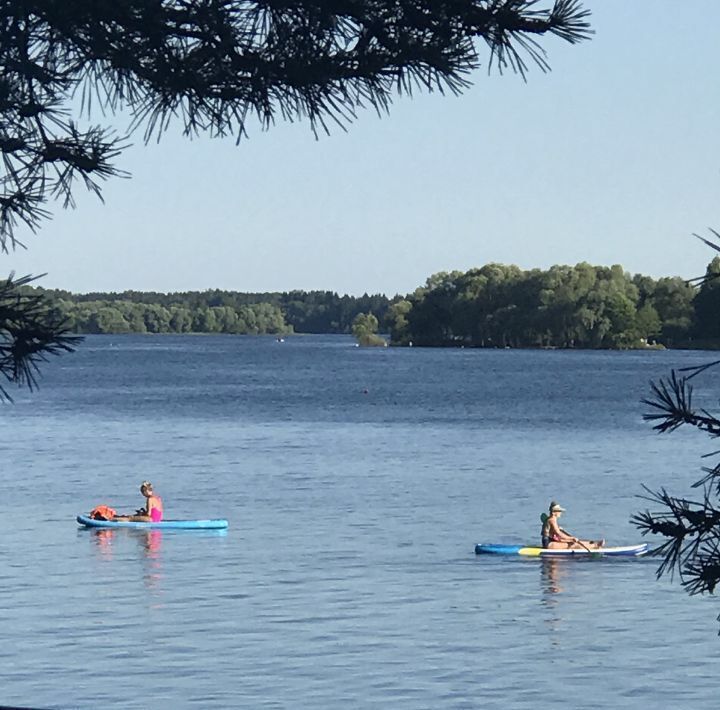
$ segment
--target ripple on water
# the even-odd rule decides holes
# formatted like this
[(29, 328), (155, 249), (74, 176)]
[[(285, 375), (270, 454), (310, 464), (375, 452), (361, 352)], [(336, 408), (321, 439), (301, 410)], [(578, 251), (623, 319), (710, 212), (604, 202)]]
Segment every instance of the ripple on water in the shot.
[[(562, 499), (569, 528), (625, 543), (638, 537), (628, 521), (642, 483), (682, 489), (705, 447), (690, 437), (654, 437), (642, 422), (639, 404), (649, 380), (676, 365), (702, 363), (703, 353), (579, 353), (492, 351), (361, 351), (342, 338), (291, 338), (279, 349), (272, 338), (122, 338), (117, 345), (91, 336), (76, 355), (48, 365), (41, 392), (21, 397), (4, 423), (6, 457), (22, 474), (23, 486), (11, 477), (0, 482), (4, 505), (0, 575), (0, 672), (3, 703), (40, 707), (207, 708), (312, 708), (367, 707), (538, 709), (548, 703), (565, 708), (716, 707), (716, 612), (712, 599), (688, 599), (677, 586), (654, 580), (654, 560), (524, 560), (475, 557), (473, 547), (477, 541), (525, 543), (538, 537), (539, 515), (552, 497)], [(226, 535), (99, 533), (77, 529), (73, 516), (101, 501), (137, 508), (136, 484), (152, 479), (175, 517), (228, 517)], [(38, 521), (38, 493), (53, 506)]]

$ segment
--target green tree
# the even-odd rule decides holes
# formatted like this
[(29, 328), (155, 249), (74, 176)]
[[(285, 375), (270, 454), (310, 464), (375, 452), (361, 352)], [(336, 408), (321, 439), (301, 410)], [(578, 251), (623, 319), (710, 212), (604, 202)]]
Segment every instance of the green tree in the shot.
[(608, 343), (611, 347), (620, 348), (631, 348), (639, 345), (640, 337), (637, 330), (636, 317), (636, 305), (626, 293), (616, 292), (608, 297), (604, 309), (610, 324)]
[[(402, 315), (402, 332), (393, 332), (393, 342), (433, 346), (514, 347), (543, 347), (624, 348), (644, 347), (668, 327), (655, 307), (661, 308), (671, 324), (687, 322), (692, 292), (681, 279), (662, 279), (656, 282), (648, 277), (631, 276), (620, 266), (604, 267), (581, 263), (574, 266), (556, 265), (545, 271), (536, 269), (525, 272), (514, 266), (491, 264), (465, 272), (439, 273), (430, 277), (425, 285), (408, 297)], [(390, 323), (399, 316), (390, 308)]]
[(155, 304), (144, 304), (143, 309), (143, 319), (148, 333), (167, 333), (170, 329), (170, 323), (171, 315), (169, 311), (162, 306)]
[[(458, 343), (483, 346), (488, 345), (505, 346), (510, 338), (514, 320), (514, 286), (522, 274), (516, 266), (508, 266), (493, 263), (461, 274), (457, 272), (450, 276), (455, 280), (455, 291), (452, 297), (450, 325), (453, 340)], [(451, 295), (451, 290), (445, 285), (445, 295)]]
[(695, 298), (697, 291), (695, 287), (680, 277), (666, 277), (658, 280), (654, 292), (650, 301), (656, 310), (662, 324), (660, 338), (663, 343), (670, 346), (687, 342), (692, 334), (693, 321), (695, 316)]
[(236, 310), (231, 306), (219, 306), (212, 309), (215, 314), (216, 321), (218, 325), (219, 332), (231, 334), (237, 334), (245, 332), (240, 326), (240, 322)]
[(662, 327), (662, 323), (655, 307), (650, 303), (646, 303), (637, 310), (635, 319), (636, 323), (636, 328), (640, 338), (648, 342), (657, 338), (661, 332)]
[(275, 334), (279, 334), (291, 332), (291, 328), (286, 323), (280, 308), (269, 303), (257, 303), (253, 308), (258, 331), (262, 333)]
[(193, 324), (192, 328), (193, 332), (204, 333), (213, 333), (218, 332), (218, 325), (215, 312), (212, 308), (202, 307), (195, 312), (193, 316)]
[(378, 319), (371, 313), (368, 314), (362, 313), (356, 316), (352, 325), (352, 334), (357, 340), (359, 345), (364, 346), (381, 346), (386, 345), (386, 341), (377, 335), (378, 325), (379, 327)]
[(695, 322), (694, 330), (696, 338), (707, 340), (720, 340), (720, 257), (715, 257), (707, 267), (705, 278), (694, 300)]
[(408, 314), (412, 308), (412, 303), (405, 299), (400, 299), (390, 305), (386, 319), (388, 323), (392, 342), (398, 345), (407, 345), (410, 341), (409, 324), (407, 318)]
[(412, 308), (407, 315), (411, 340), (419, 345), (432, 346), (439, 346), (456, 344), (452, 321), (453, 310), (457, 292), (457, 281), (462, 272), (456, 271), (451, 273), (440, 272), (429, 277), (424, 287), (417, 289), (410, 298)]
[(102, 305), (92, 313), (88, 323), (88, 328), (89, 332), (102, 334), (111, 333), (126, 333), (130, 332), (130, 328), (121, 311), (109, 305)]
[(186, 333), (191, 332), (193, 323), (192, 313), (189, 309), (178, 306), (171, 306), (169, 310), (170, 312), (170, 329), (176, 333)]
[(146, 333), (147, 331), (144, 314), (144, 309), (142, 305), (129, 301), (121, 300), (119, 301), (104, 301), (107, 303), (113, 305), (122, 313), (124, 318), (128, 325), (129, 331), (133, 333)]

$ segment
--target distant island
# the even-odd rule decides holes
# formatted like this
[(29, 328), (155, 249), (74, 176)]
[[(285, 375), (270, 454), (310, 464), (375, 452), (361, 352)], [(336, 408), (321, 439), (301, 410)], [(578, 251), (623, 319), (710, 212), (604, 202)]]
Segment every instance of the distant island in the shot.
[(78, 333), (206, 333), (287, 335), (293, 333), (354, 334), (362, 344), (387, 344), (385, 339), (373, 336), (375, 329), (387, 334), (390, 346), (553, 348), (573, 348), (720, 347), (720, 258), (715, 258), (707, 267), (706, 277), (698, 287), (679, 277), (655, 278), (626, 272), (621, 266), (594, 266), (587, 263), (530, 270), (493, 263), (472, 270), (436, 273), (411, 294), (389, 298), (385, 295), (341, 296), (331, 291), (301, 291), (254, 293), (215, 290), (171, 293), (139, 292), (73, 294), (67, 291), (25, 287), (50, 297), (58, 314), (64, 317), (72, 331)]

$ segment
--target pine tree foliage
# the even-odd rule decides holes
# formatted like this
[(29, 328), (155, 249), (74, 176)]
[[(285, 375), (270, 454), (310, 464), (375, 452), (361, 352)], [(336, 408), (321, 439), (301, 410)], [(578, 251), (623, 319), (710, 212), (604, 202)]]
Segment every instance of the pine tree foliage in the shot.
[(308, 119), (314, 131), (327, 131), (332, 123), (345, 126), (362, 106), (386, 111), (395, 93), (410, 94), (417, 89), (459, 92), (469, 84), (468, 74), (479, 65), (478, 44), (489, 47), (489, 66), (525, 74), (532, 63), (547, 71), (549, 65), (537, 38), (551, 34), (573, 44), (590, 36), (589, 13), (578, 0), (556, 0), (549, 9), (537, 9), (537, 0), (344, 0), (337, 2), (293, 0), (0, 0), (0, 147), (3, 171), (0, 175), (0, 246), (5, 250), (16, 243), (15, 228), (22, 224), (34, 231), (48, 215), (47, 201), (57, 197), (67, 206), (73, 206), (73, 186), (78, 181), (100, 196), (100, 181), (123, 174), (114, 164), (129, 139), (100, 124), (81, 127), (79, 117), (126, 111), (134, 118), (130, 132), (140, 128), (146, 140), (158, 138), (176, 118), (187, 135), (243, 136), (251, 116), (267, 129), (277, 120)]
[[(657, 572), (658, 578), (666, 573), (678, 574), (683, 585), (690, 594), (713, 593), (720, 579), (720, 463), (702, 468), (704, 476), (692, 485), (700, 494), (693, 497), (672, 496), (664, 487), (657, 492), (646, 488), (645, 499), (657, 506), (656, 510), (647, 509), (634, 515), (632, 521), (645, 534), (657, 535), (666, 539), (653, 550), (662, 560)], [(720, 418), (705, 408), (697, 406), (693, 385), (694, 378), (709, 372), (720, 364), (720, 359), (703, 365), (673, 370), (669, 376), (651, 384), (652, 395), (643, 402), (651, 408), (643, 417), (660, 433), (672, 432), (684, 425), (694, 427), (714, 439), (720, 437)], [(705, 276), (692, 280), (699, 282), (701, 289), (698, 298), (703, 295), (703, 289), (714, 290), (717, 285), (718, 270), (715, 259), (709, 266)], [(695, 235), (715, 250), (720, 251), (716, 243)], [(720, 450), (707, 454), (706, 458), (716, 457)], [(710, 230), (719, 241), (720, 235), (714, 230)]]
[[(49, 356), (72, 351), (73, 345), (79, 338), (68, 334), (68, 330), (65, 320), (54, 311), (48, 299), (25, 288), (33, 279), (29, 275), (16, 280), (12, 274), (7, 280), (0, 282), (0, 375), (4, 381), (34, 388), (37, 383), (38, 365)], [(12, 399), (0, 380), (0, 401)]]

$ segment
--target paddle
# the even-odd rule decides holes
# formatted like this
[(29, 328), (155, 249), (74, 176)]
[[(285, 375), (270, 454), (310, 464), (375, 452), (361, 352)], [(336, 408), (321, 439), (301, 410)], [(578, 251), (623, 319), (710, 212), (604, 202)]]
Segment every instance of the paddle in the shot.
[[(580, 539), (576, 538), (574, 538), (576, 543), (580, 545), (586, 550), (592, 554), (596, 552), (583, 543)], [(569, 533), (561, 528), (560, 529), (564, 534), (568, 534), (569, 536)]]

